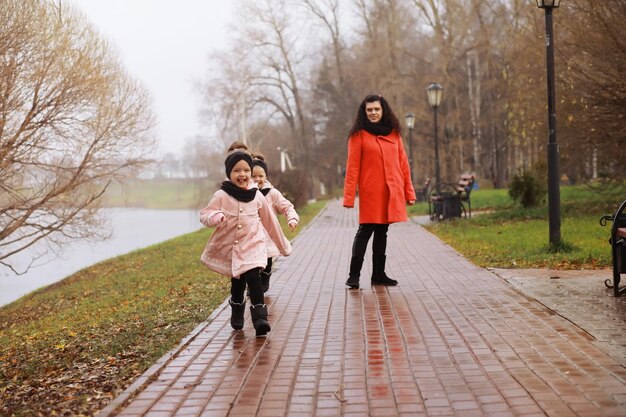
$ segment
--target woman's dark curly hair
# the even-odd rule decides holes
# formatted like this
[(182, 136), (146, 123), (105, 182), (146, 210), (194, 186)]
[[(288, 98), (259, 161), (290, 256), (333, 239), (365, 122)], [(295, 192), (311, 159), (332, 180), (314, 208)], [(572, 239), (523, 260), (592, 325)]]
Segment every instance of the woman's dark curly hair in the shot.
[(360, 130), (364, 130), (366, 121), (368, 121), (365, 109), (366, 103), (370, 103), (378, 101), (381, 103), (382, 111), (382, 117), (380, 124), (384, 126), (388, 126), (397, 131), (397, 133), (401, 133), (401, 127), (397, 118), (385, 98), (379, 94), (371, 94), (366, 96), (359, 106), (356, 119), (350, 131), (349, 136), (351, 136)]

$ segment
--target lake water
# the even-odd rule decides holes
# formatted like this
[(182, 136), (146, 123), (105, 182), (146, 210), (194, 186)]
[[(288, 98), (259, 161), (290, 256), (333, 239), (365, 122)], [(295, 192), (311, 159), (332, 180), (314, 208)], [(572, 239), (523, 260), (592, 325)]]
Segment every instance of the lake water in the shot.
[[(16, 276), (10, 269), (0, 266), (0, 305), (5, 305), (39, 288), (56, 282), (86, 267), (107, 259), (181, 235), (200, 229), (202, 226), (199, 222), (198, 210), (157, 210), (135, 209), (106, 209), (113, 237), (105, 241), (95, 242), (74, 241), (68, 243), (60, 254), (37, 259), (37, 265), (30, 268), (26, 274)], [(33, 251), (27, 250), (16, 255), (11, 261), (16, 263), (18, 270), (28, 265), (34, 255)]]

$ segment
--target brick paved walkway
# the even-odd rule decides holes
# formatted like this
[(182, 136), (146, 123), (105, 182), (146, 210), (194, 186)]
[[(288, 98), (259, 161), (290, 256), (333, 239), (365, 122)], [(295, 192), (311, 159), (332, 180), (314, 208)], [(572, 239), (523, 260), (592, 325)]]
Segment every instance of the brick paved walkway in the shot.
[[(294, 255), (278, 260), (267, 299), (273, 328), (268, 338), (256, 338), (249, 318), (242, 332), (232, 332), (229, 323), (230, 312), (226, 303), (184, 340), (180, 347), (162, 359), (99, 415), (104, 416), (346, 416), (528, 416), (626, 416), (626, 369), (595, 345), (590, 335), (537, 302), (523, 295), (491, 272), (478, 268), (413, 222), (390, 226), (387, 273), (400, 281), (399, 287), (370, 287), (369, 279), (362, 280), (362, 290), (348, 290), (344, 287), (352, 240), (357, 227), (356, 210), (344, 210), (336, 200), (294, 241)], [(363, 275), (368, 279), (372, 263), (367, 259)]]
[(590, 334), (595, 339), (593, 343), (609, 354), (622, 365), (626, 367), (626, 297), (615, 297), (612, 289), (606, 287), (604, 281), (608, 279), (612, 282), (612, 269), (600, 270), (571, 270), (561, 271), (541, 269), (509, 270), (505, 269), (493, 269), (493, 271), (516, 288), (572, 322)]

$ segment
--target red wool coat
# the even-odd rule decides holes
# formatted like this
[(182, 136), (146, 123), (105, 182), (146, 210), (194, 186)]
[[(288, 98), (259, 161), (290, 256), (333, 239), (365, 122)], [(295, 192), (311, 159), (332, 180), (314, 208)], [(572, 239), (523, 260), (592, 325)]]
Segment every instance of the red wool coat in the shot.
[(408, 161), (400, 135), (395, 131), (386, 136), (377, 136), (361, 130), (348, 139), (348, 154), (344, 184), (344, 195), (343, 206), (348, 207), (354, 207), (357, 185), (360, 199), (359, 210), (359, 224), (367, 223), (386, 224), (407, 221), (406, 203), (411, 200), (415, 200), (415, 192), (410, 179), (410, 171)]

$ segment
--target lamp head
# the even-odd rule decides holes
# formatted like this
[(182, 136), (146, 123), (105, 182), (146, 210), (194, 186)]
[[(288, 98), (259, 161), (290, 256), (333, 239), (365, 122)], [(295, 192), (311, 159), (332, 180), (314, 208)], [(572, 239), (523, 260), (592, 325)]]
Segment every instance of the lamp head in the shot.
[(444, 89), (442, 85), (438, 83), (431, 83), (427, 88), (428, 101), (431, 107), (436, 108), (440, 106)]
[(558, 8), (560, 4), (560, 0), (536, 0), (537, 6), (540, 8), (545, 9), (549, 9)]
[(407, 128), (409, 129), (413, 129), (414, 127), (415, 117), (413, 113), (407, 113), (405, 116), (405, 120)]

